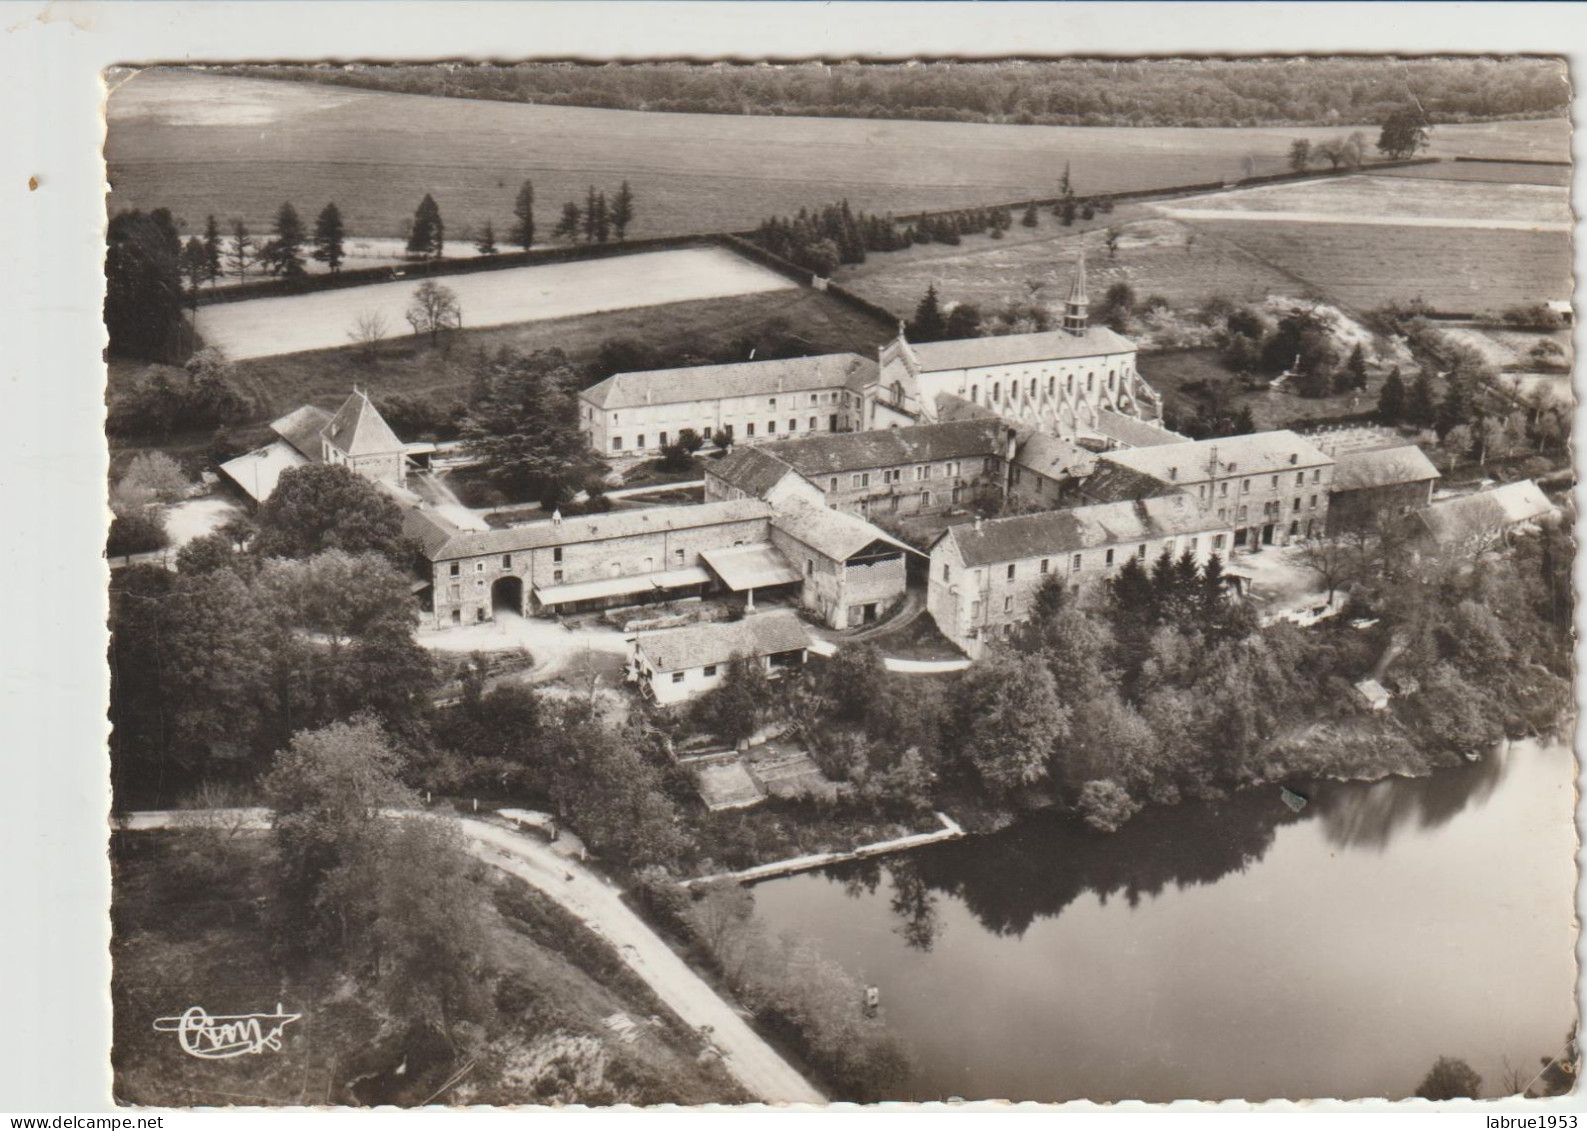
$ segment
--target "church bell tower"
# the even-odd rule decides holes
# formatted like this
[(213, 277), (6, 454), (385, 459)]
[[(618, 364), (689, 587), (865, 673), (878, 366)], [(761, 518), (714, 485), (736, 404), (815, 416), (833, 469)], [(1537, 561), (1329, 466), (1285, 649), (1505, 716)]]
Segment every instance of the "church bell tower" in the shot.
[(1063, 328), (1069, 333), (1076, 336), (1084, 336), (1088, 327), (1088, 301), (1086, 287), (1086, 267), (1084, 250), (1082, 249), (1075, 270), (1069, 295), (1065, 305)]

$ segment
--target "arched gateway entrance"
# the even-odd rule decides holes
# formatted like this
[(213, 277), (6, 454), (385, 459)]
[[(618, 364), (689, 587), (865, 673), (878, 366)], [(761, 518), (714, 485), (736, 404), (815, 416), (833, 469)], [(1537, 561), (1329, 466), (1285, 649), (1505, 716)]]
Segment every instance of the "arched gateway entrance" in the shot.
[(492, 615), (497, 616), (505, 612), (524, 617), (524, 585), (521, 578), (509, 574), (497, 579), (492, 585), (491, 593), (492, 599)]

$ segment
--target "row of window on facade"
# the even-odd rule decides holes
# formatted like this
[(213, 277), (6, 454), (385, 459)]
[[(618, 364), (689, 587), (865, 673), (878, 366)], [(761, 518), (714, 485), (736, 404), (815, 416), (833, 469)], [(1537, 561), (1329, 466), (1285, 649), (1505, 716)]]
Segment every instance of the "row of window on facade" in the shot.
[[(839, 392), (827, 392), (823, 393), (809, 393), (808, 407), (816, 407), (823, 404), (848, 406), (850, 394)], [(767, 397), (767, 409), (776, 410), (778, 406), (778, 396)], [(614, 411), (611, 415), (611, 427), (620, 427), (620, 413)], [(798, 395), (791, 395), (787, 399), (789, 408), (798, 408)]]
[[(1084, 567), (1084, 553), (1077, 552), (1070, 555), (1070, 572), (1081, 572)], [(1226, 546), (1227, 534), (1220, 533), (1212, 536), (1211, 548), (1215, 552), (1222, 551)], [(1115, 564), (1116, 548), (1107, 548), (1103, 553), (1103, 569), (1111, 569)], [(1037, 576), (1047, 575), (1052, 572), (1052, 558), (1039, 559), (1037, 567)], [(1015, 582), (1019, 576), (1017, 563), (1010, 563), (1005, 568), (1004, 581)], [(1143, 542), (1136, 547), (1133, 556), (1139, 561), (1147, 561), (1150, 544)], [(1194, 556), (1198, 551), (1199, 537), (1190, 537), (1186, 550)], [(944, 563), (942, 569), (942, 581), (951, 582), (951, 565)], [(982, 584), (982, 570), (974, 570), (973, 575), (974, 584), (978, 587)], [(1175, 542), (1172, 538), (1163, 542), (1163, 549), (1173, 553)]]
[[(1268, 519), (1280, 517), (1282, 513), (1282, 500), (1270, 500), (1263, 504), (1262, 517)], [(1248, 522), (1249, 506), (1242, 505), (1237, 508), (1235, 521), (1241, 523)], [(1306, 509), (1315, 510), (1318, 504), (1319, 495), (1313, 494), (1309, 497), (1309, 503)], [(1297, 497), (1292, 500), (1292, 512), (1299, 513), (1302, 509), (1302, 499)], [(1220, 520), (1227, 520), (1229, 508), (1218, 508), (1217, 515)]]
[[(906, 468), (881, 469), (879, 482), (885, 485), (903, 483)], [(953, 479), (963, 475), (963, 463), (956, 460), (941, 464), (941, 478)], [(934, 476), (934, 466), (929, 463), (913, 466), (912, 480), (918, 482), (930, 481)], [(865, 489), (871, 486), (871, 472), (853, 473), (850, 477), (850, 489)], [(841, 476), (831, 476), (828, 485), (828, 493), (837, 493), (840, 489)], [(995, 467), (995, 460), (988, 456), (983, 462), (983, 473), (991, 473)]]
[[(1002, 399), (1002, 381), (993, 381), (989, 387), (988, 404), (998, 404)], [(1019, 400), (1020, 386), (1017, 379), (1010, 379), (1008, 386), (1008, 401)], [(1038, 395), (1038, 378), (1033, 377), (1028, 380), (1026, 399), (1035, 399)], [(1117, 372), (1111, 369), (1106, 375), (1106, 389), (1111, 392), (1116, 388)], [(1051, 398), (1056, 395), (1056, 375), (1048, 375), (1046, 395)], [(1086, 376), (1085, 392), (1095, 393), (1095, 372), (1088, 372)], [(1069, 374), (1066, 379), (1065, 395), (1073, 395), (1075, 391), (1075, 374)], [(970, 400), (974, 403), (979, 403), (980, 385), (971, 385)]]
[[(680, 547), (673, 551), (673, 563), (675, 568), (683, 568), (686, 564), (686, 551)], [(621, 561), (613, 561), (608, 564), (608, 575), (614, 577), (622, 576), (623, 570)], [(513, 554), (501, 554), (499, 568), (503, 570), (511, 570), (513, 563)], [(559, 567), (563, 562), (563, 549), (559, 547), (552, 547), (552, 564)], [(644, 573), (653, 572), (655, 568), (655, 558), (645, 557), (639, 572)], [(452, 561), (449, 565), (449, 577), (460, 577), (462, 569), (462, 563)], [(487, 569), (487, 562), (483, 560), (475, 561), (475, 573), (484, 574)], [(561, 583), (563, 579), (563, 569), (553, 569), (553, 583)], [(742, 539), (733, 544), (742, 545)]]
[[(724, 444), (732, 444), (735, 434), (734, 424), (723, 425), (720, 436)], [(711, 442), (714, 437), (713, 429), (707, 425), (697, 431), (706, 442)], [(611, 440), (611, 450), (615, 452), (624, 450), (623, 436), (614, 436)], [(828, 417), (827, 431), (839, 431), (839, 417), (834, 414)], [(807, 431), (821, 431), (818, 417), (811, 415), (808, 419)], [(745, 438), (756, 438), (756, 422), (745, 423)], [(798, 419), (788, 418), (786, 431), (792, 435), (798, 432)], [(777, 421), (770, 420), (766, 422), (765, 435), (777, 435)], [(669, 442), (669, 432), (661, 431), (658, 436), (658, 446), (665, 448)], [(646, 434), (641, 433), (636, 436), (635, 449), (646, 448)]]
[[(1198, 500), (1207, 501), (1210, 485), (1206, 483), (1200, 483), (1198, 487)], [(1217, 484), (1219, 498), (1228, 497), (1230, 481), (1226, 480)], [(1251, 492), (1252, 479), (1246, 478), (1241, 481), (1240, 494), (1247, 494)], [(1304, 486), (1306, 481), (1306, 471), (1296, 472), (1295, 487)], [(1280, 489), (1280, 475), (1272, 475), (1270, 488), (1274, 490)], [(1321, 468), (1312, 470), (1312, 484), (1319, 484), (1321, 477)]]

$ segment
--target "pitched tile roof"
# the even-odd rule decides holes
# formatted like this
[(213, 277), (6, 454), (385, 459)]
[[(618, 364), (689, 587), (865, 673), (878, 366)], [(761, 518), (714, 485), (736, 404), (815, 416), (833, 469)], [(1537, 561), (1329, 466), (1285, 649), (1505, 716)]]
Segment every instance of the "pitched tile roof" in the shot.
[(1135, 344), (1106, 327), (1092, 326), (1078, 336), (1064, 330), (926, 343), (909, 343), (923, 371), (930, 372), (1124, 353), (1137, 350)]
[(842, 387), (858, 390), (875, 379), (877, 364), (851, 352), (821, 356), (618, 373), (581, 392), (581, 400), (603, 410), (751, 396), (773, 395)]
[(403, 532), (406, 537), (418, 543), (427, 557), (434, 558), (435, 552), (441, 549), (450, 539), (463, 533), (462, 529), (435, 511), (424, 507), (410, 506), (403, 509)]
[(318, 462), (322, 457), (321, 434), (332, 418), (330, 413), (316, 406), (305, 405), (271, 423), (271, 429), (308, 460)]
[[(1176, 483), (1197, 482), (1224, 475), (1259, 474), (1278, 472), (1294, 468), (1331, 464), (1334, 460), (1304, 438), (1288, 429), (1206, 440), (1113, 451), (1099, 455), (1099, 465), (1110, 464), (1126, 467), (1164, 482)], [(1212, 463), (1215, 454), (1219, 466), (1214, 470)]]
[(720, 459), (706, 461), (705, 474), (756, 497), (761, 497), (787, 475), (797, 474), (791, 466), (759, 446), (751, 445), (736, 448)]
[(564, 519), (560, 521), (546, 520), (505, 529), (479, 532), (461, 531), (439, 546), (425, 551), (432, 562), (635, 536), (647, 533), (697, 528), (723, 523), (767, 518), (772, 513), (770, 505), (756, 498), (690, 505), (683, 505), (611, 512)]
[(1095, 454), (1071, 441), (1038, 432), (1030, 432), (1021, 442), (1016, 453), (1015, 464), (1050, 478), (1089, 475), (1095, 468)]
[(325, 439), (349, 456), (392, 453), (404, 451), (404, 445), (395, 435), (363, 390), (354, 390), (325, 428), (323, 434)]
[(956, 394), (943, 392), (938, 394), (935, 400), (936, 421), (941, 422), (949, 422), (979, 419), (997, 419), (999, 414), (988, 406), (971, 401)]
[(807, 478), (858, 470), (959, 458), (1004, 455), (1009, 426), (997, 420), (975, 420), (846, 433), (833, 433), (760, 445), (761, 450), (779, 459)]
[(779, 610), (755, 614), (740, 621), (708, 623), (681, 628), (641, 633), (636, 638), (636, 649), (656, 672), (670, 672), (711, 664), (725, 664), (736, 655), (755, 657), (808, 648), (810, 637), (801, 619), (794, 612)]
[(878, 527), (857, 516), (830, 508), (791, 500), (770, 519), (773, 526), (832, 560), (843, 561), (875, 542), (882, 542), (909, 553), (919, 553), (911, 547), (887, 534)]
[(966, 566), (978, 566), (1202, 532), (1225, 529), (1229, 526), (1200, 509), (1183, 491), (1172, 496), (1125, 503), (1099, 504), (952, 526), (942, 537), (953, 540)]
[(1094, 430), (1107, 437), (1133, 448), (1190, 442), (1190, 438), (1155, 424), (1144, 421), (1105, 408), (1098, 411)]
[(1439, 478), (1440, 474), (1427, 456), (1417, 445), (1409, 444), (1393, 448), (1342, 452), (1337, 455), (1330, 490), (1335, 492), (1426, 481)]
[(1177, 486), (1131, 468), (1097, 458), (1094, 471), (1085, 479), (1080, 488), (1081, 495), (1090, 502), (1100, 504), (1168, 496), (1180, 491)]
[(1523, 480), (1487, 490), (1434, 503), (1420, 512), (1421, 519), (1436, 541), (1449, 542), (1493, 532), (1515, 524), (1543, 517), (1555, 509), (1533, 480)]

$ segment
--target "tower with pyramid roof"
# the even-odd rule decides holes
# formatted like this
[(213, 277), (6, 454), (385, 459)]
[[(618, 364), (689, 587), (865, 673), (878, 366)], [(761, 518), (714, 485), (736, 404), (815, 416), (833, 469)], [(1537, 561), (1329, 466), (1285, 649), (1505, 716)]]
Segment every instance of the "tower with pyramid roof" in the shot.
[(1069, 295), (1066, 301), (1063, 322), (1064, 330), (1077, 337), (1084, 336), (1088, 327), (1088, 303), (1086, 283), (1086, 266), (1084, 250), (1082, 248), (1077, 262)]
[(370, 400), (367, 392), (355, 386), (354, 391), (320, 432), (323, 462), (344, 465), (363, 477), (400, 487), (404, 485), (406, 472), (405, 445), (394, 433)]

